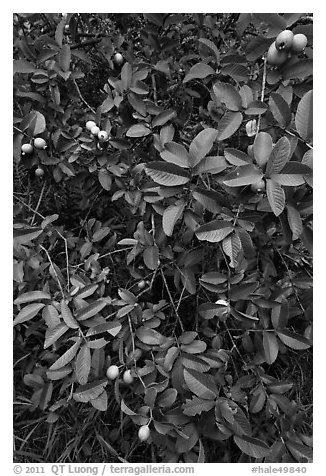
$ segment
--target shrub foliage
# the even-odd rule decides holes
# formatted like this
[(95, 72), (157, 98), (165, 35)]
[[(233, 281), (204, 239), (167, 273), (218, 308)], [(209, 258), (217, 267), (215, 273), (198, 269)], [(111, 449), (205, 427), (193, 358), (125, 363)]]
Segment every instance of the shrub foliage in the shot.
[[(148, 425), (151, 433), (146, 442), (139, 442), (141, 457), (163, 462), (311, 462), (311, 416), (300, 395), (300, 384), (292, 370), (302, 354), (310, 359), (312, 335), (312, 16), (305, 14), (43, 14), (14, 14), (14, 339), (17, 429), (19, 417), (37, 415), (53, 433), (71, 415), (87, 415), (104, 423), (93, 435), (112, 461), (136, 461), (135, 442), (139, 428)], [(270, 65), (265, 54), (279, 33), (285, 29), (304, 34), (309, 42), (302, 53), (289, 55), (281, 65)], [(119, 367), (119, 377), (109, 380), (105, 374), (111, 364)], [(85, 126), (90, 121), (107, 134), (98, 135), (98, 131)], [(124, 383), (123, 373), (130, 369), (131, 383)], [(62, 459), (73, 462), (72, 449)], [(17, 458), (26, 458), (26, 453), (17, 451)]]

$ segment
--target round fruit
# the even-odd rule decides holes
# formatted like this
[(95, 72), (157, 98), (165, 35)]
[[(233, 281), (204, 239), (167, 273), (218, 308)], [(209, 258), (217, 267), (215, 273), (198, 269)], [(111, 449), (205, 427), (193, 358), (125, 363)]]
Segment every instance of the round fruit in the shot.
[(35, 171), (35, 175), (39, 177), (43, 176), (44, 174), (44, 170), (40, 167), (38, 167)]
[(140, 427), (138, 432), (138, 436), (141, 441), (145, 441), (149, 438), (150, 434), (150, 430), (148, 426), (146, 425), (144, 425)]
[(95, 127), (96, 125), (97, 124), (93, 121), (90, 120), (86, 122), (86, 129), (90, 131), (91, 131), (92, 127)]
[(259, 193), (264, 191), (266, 187), (265, 181), (262, 179), (257, 182), (252, 184), (251, 186), (251, 190), (256, 193)]
[(33, 152), (33, 146), (31, 144), (27, 144), (27, 143), (22, 145), (21, 150), (23, 154), (29, 154)]
[(291, 49), (291, 53), (296, 54), (303, 52), (306, 46), (308, 41), (306, 36), (305, 35), (300, 33), (301, 34), (298, 34), (294, 35), (292, 44)]
[(92, 129), (91, 127), (90, 131), (93, 136), (97, 136), (100, 131), (100, 128), (99, 127), (95, 125), (96, 126), (92, 126)]
[(144, 280), (140, 280), (142, 281), (139, 281), (137, 286), (138, 286), (139, 289), (144, 289), (146, 285), (146, 281)]
[(121, 65), (123, 63), (124, 59), (121, 53), (115, 53), (114, 58), (113, 56), (113, 60), (117, 65)]
[(134, 379), (135, 378), (131, 375), (131, 371), (130, 370), (126, 370), (123, 375), (123, 379), (124, 383), (129, 384), (133, 383)]
[(288, 57), (288, 52), (286, 51), (281, 51), (277, 50), (276, 46), (274, 41), (270, 46), (267, 55), (267, 62), (272, 65), (279, 65), (285, 62)]
[(106, 375), (108, 379), (113, 380), (117, 378), (119, 374), (119, 368), (115, 365), (111, 365), (107, 370)]
[(284, 50), (288, 50), (291, 48), (293, 40), (294, 35), (292, 31), (290, 30), (283, 30), (277, 37), (275, 41), (275, 45), (277, 50), (281, 51)]
[(98, 138), (100, 142), (104, 142), (107, 141), (109, 136), (107, 132), (105, 131), (99, 131), (98, 134)]
[(37, 149), (45, 149), (47, 146), (46, 141), (42, 138), (35, 138), (34, 141), (34, 147)]

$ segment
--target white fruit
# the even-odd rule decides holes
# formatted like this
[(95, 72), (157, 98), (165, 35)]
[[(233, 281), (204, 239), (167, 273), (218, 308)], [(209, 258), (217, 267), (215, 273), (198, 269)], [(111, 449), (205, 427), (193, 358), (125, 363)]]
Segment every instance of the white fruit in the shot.
[(144, 425), (140, 427), (138, 432), (138, 436), (141, 441), (145, 441), (149, 438), (150, 434), (150, 430), (148, 426), (146, 425)]
[(91, 127), (90, 131), (93, 136), (97, 136), (100, 131), (100, 128), (99, 127), (95, 125), (96, 126), (92, 126), (92, 129)]
[(40, 177), (44, 175), (44, 170), (40, 167), (38, 167), (35, 171), (35, 175)]
[(93, 121), (90, 120), (86, 122), (86, 129), (90, 131), (91, 131), (92, 127), (95, 127), (96, 125), (97, 124)]
[(46, 141), (42, 138), (35, 138), (34, 141), (34, 147), (37, 149), (45, 149), (47, 146)]
[(119, 368), (115, 365), (111, 365), (107, 370), (106, 375), (108, 379), (113, 380), (117, 378), (119, 374)]
[(114, 62), (119, 65), (122, 64), (123, 60), (123, 57), (121, 53), (116, 53), (113, 58)]
[(130, 370), (126, 370), (123, 375), (123, 379), (124, 383), (129, 384), (133, 383), (134, 379), (135, 378), (131, 375), (131, 371)]
[(24, 154), (29, 154), (33, 152), (33, 146), (30, 144), (23, 144), (21, 148), (21, 152)]
[(214, 303), (220, 305), (227, 306), (229, 305), (227, 301), (222, 299), (218, 300)]
[(107, 132), (105, 131), (99, 131), (98, 134), (98, 138), (100, 142), (104, 142), (107, 141), (109, 136)]

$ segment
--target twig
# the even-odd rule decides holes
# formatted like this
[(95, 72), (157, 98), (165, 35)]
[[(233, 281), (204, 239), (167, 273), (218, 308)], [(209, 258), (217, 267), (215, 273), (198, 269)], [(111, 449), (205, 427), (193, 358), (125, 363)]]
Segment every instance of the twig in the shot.
[(135, 353), (136, 348), (135, 345), (133, 332), (131, 320), (130, 316), (128, 313), (128, 318), (130, 333), (132, 343), (133, 355), (133, 359), (135, 372), (137, 375), (145, 390), (146, 390), (146, 385), (143, 380), (139, 374), (137, 369), (137, 365), (136, 360), (134, 355)]
[(73, 82), (75, 86), (79, 96), (82, 101), (93, 113), (94, 114), (96, 114), (96, 112), (87, 102), (83, 97), (79, 88), (75, 79), (74, 78)]
[(153, 93), (154, 101), (155, 105), (157, 105), (157, 95), (156, 84), (155, 75), (156, 74), (152, 73), (151, 77), (153, 89)]
[(176, 308), (168, 286), (166, 280), (164, 273), (161, 268), (160, 270), (164, 284), (168, 293), (170, 301), (175, 313), (181, 328), (182, 332), (184, 332), (184, 328), (180, 317), (177, 309)]
[(59, 287), (62, 295), (63, 299), (65, 298), (62, 286), (60, 282), (60, 281), (59, 277), (54, 267), (53, 263), (49, 254), (47, 250), (40, 244), (40, 248), (44, 250), (50, 263), (52, 267), (54, 273), (58, 282)]
[(34, 223), (35, 216), (37, 213), (41, 203), (43, 196), (45, 188), (46, 183), (46, 179), (43, 184), (43, 185), (39, 198), (38, 202), (34, 211), (34, 213), (31, 221), (31, 225), (35, 224)]
[[(264, 58), (263, 73), (262, 84), (261, 99), (262, 103), (264, 100), (265, 89), (266, 83), (267, 65), (267, 56), (266, 54)], [(257, 124), (256, 133), (256, 138), (258, 134), (260, 126), (261, 119), (261, 115), (259, 115)]]
[(43, 221), (45, 218), (44, 216), (40, 214), (37, 210), (34, 210), (31, 206), (27, 204), (22, 200), (15, 194), (14, 193), (14, 197), (21, 203), (34, 213), (34, 215), (36, 214), (42, 218)]

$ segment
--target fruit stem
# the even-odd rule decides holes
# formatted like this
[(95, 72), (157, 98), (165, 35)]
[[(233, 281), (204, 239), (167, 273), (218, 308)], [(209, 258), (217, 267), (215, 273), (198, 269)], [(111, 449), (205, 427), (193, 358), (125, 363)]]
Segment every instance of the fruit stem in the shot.
[[(263, 73), (262, 84), (261, 99), (262, 103), (264, 100), (265, 88), (266, 84), (267, 66), (267, 56), (266, 54), (264, 58)], [(256, 132), (256, 136), (255, 136), (256, 138), (259, 132), (261, 117), (261, 115), (259, 115), (258, 118)]]

